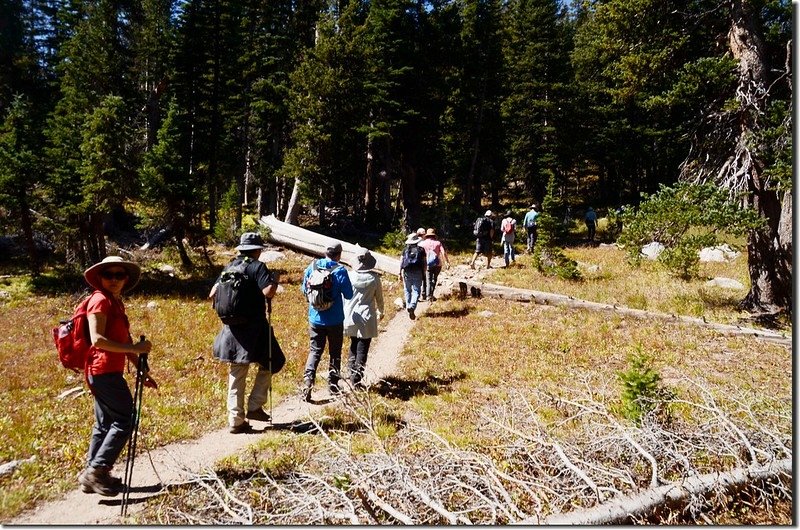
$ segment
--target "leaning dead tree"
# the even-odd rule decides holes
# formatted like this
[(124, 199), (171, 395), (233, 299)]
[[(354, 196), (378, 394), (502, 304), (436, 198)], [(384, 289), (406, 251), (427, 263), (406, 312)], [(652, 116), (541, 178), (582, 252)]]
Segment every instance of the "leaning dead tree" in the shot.
[(509, 389), (507, 400), (489, 403), (475, 415), (482, 442), (467, 449), (420, 425), (401, 422), (395, 435), (379, 434), (389, 415), (367, 392), (350, 393), (341, 401), (348, 430), (334, 429), (324, 418), (311, 418), (314, 447), (294, 469), (276, 475), (260, 469), (237, 479), (223, 480), (213, 473), (195, 477), (178, 503), (172, 497), (168, 505), (150, 510), (144, 523), (173, 524), (503, 524), (593, 524), (650, 522), (669, 523), (714, 522), (715, 513), (723, 512), (744, 493), (751, 503), (764, 507), (780, 499), (791, 501), (792, 451), (791, 405), (771, 407), (727, 395), (723, 402), (700, 383), (686, 381), (679, 398), (671, 401), (677, 412), (667, 413), (668, 402), (658, 403), (638, 426), (616, 418), (604, 390), (585, 386), (572, 391), (520, 393)]
[[(757, 23), (756, 7), (751, 0), (726, 0), (720, 3), (725, 6), (729, 18), (728, 47), (731, 56), (738, 62), (737, 83), (734, 97), (736, 105), (722, 104), (719, 109), (710, 111), (693, 138), (691, 151), (681, 169), (682, 179), (697, 182), (712, 182), (730, 191), (732, 197), (743, 195), (745, 199), (765, 221), (765, 226), (750, 233), (748, 240), (748, 259), (751, 287), (742, 307), (752, 312), (767, 312), (790, 311), (792, 303), (792, 265), (793, 251), (792, 228), (792, 188), (775, 181), (765, 167), (766, 139), (762, 136), (767, 126), (769, 105), (781, 97), (772, 95), (788, 83), (789, 95), (786, 100), (791, 102), (791, 42), (786, 42), (786, 54), (783, 70), (769, 63), (773, 59), (767, 56), (762, 35)], [(773, 149), (791, 149), (791, 108), (779, 128), (783, 131)], [(769, 80), (771, 70), (780, 74), (776, 80)]]

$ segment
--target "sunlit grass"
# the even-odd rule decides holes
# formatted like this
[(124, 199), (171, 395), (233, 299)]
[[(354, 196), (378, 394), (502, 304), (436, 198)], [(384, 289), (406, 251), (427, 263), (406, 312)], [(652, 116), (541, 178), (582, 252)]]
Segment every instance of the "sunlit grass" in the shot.
[[(454, 379), (436, 395), (417, 396), (408, 405), (421, 412), (430, 427), (447, 434), (448, 439), (476, 443), (476, 426), (483, 421), (480, 416), (513, 393), (533, 398), (532, 391), (546, 389), (558, 393), (560, 389), (584, 385), (593, 392), (605, 391), (612, 402), (619, 399), (621, 390), (616, 373), (625, 369), (628, 355), (640, 349), (654, 356), (656, 369), (667, 385), (675, 385), (683, 376), (704, 381), (721, 397), (742, 391), (758, 396), (764, 408), (785, 409), (791, 402), (791, 354), (783, 347), (746, 338), (732, 338), (702, 328), (625, 318), (601, 313), (487, 299), (438, 303), (416, 324), (414, 337), (406, 348), (402, 366), (403, 378), (412, 381), (428, 378), (448, 379), (452, 374), (451, 360), (455, 360), (465, 377)], [(430, 337), (437, 337), (437, 344), (447, 344), (445, 358), (434, 358), (417, 352)]]
[[(402, 356), (400, 382), (422, 390), (407, 401), (382, 397), (374, 428), (381, 442), (389, 446), (408, 418), (431, 429), (453, 444), (492, 453), (492, 443), (481, 430), (487, 412), (520, 395), (533, 400), (535, 390), (554, 391), (583, 385), (613, 401), (621, 394), (616, 377), (637, 348), (652, 355), (665, 384), (674, 386), (683, 376), (702, 379), (719, 395), (742, 391), (757, 397), (764, 410), (791, 408), (791, 354), (785, 348), (747, 338), (731, 338), (704, 329), (593, 312), (489, 299), (437, 301), (417, 322)], [(56, 401), (60, 392), (82, 384), (82, 379), (59, 367), (49, 329), (72, 311), (77, 299), (74, 295), (31, 294), (29, 283), (15, 279), (13, 300), (0, 304), (0, 411), (0, 462), (36, 457), (35, 461), (0, 479), (0, 519), (7, 520), (40, 500), (49, 499), (76, 487), (75, 474), (82, 468), (93, 417), (91, 397), (88, 393)], [(195, 295), (165, 295), (138, 289), (126, 301), (134, 336), (145, 334), (155, 345), (149, 363), (162, 388), (157, 392), (146, 391), (139, 444), (149, 449), (224, 427), (227, 366), (212, 359), (211, 346), (220, 324), (200, 286)], [(650, 262), (635, 270), (626, 265), (623, 252), (612, 248), (576, 247), (567, 251), (575, 260), (600, 267), (579, 284), (543, 277), (533, 270), (524, 254), (517, 258), (522, 267), (495, 271), (489, 281), (659, 311), (702, 315), (717, 321), (734, 321), (738, 313), (732, 308), (744, 293), (728, 294), (705, 290), (701, 281), (683, 284)], [(287, 356), (287, 365), (274, 379), (274, 404), (298, 390), (308, 350), (307, 307), (298, 285), (309, 259), (288, 252), (286, 258), (268, 265), (281, 273), (281, 289), (273, 304), (272, 318), (276, 334)], [(318, 435), (281, 432), (264, 433), (250, 451), (223, 459), (217, 468), (226, 473), (247, 474), (259, 469), (278, 477), (302, 468), (323, 441)], [(349, 417), (328, 406), (324, 425), (336, 430), (335, 438), (359, 455), (380, 449)], [(704, 265), (705, 276), (729, 276), (746, 284), (747, 272), (743, 257), (732, 263)], [(380, 326), (385, 326), (396, 311), (392, 303), (402, 292), (400, 282), (391, 274), (384, 277), (387, 314)], [(538, 410), (545, 420), (559, 421), (559, 411), (544, 405)], [(453, 262), (471, 257), (462, 253)]]
[[(746, 316), (737, 306), (747, 293), (749, 282), (746, 259), (743, 255), (730, 263), (701, 263), (701, 278), (689, 282), (674, 278), (660, 263), (644, 261), (640, 267), (634, 267), (627, 263), (625, 252), (613, 246), (592, 247), (586, 246), (576, 246), (565, 249), (567, 255), (578, 262), (585, 279), (579, 282), (572, 282), (542, 275), (533, 267), (531, 255), (522, 254), (517, 256), (517, 267), (506, 269), (495, 269), (485, 281), (513, 287), (558, 293), (596, 302), (621, 305), (638, 309), (700, 317), (705, 317), (709, 320), (724, 323), (732, 323)], [(739, 281), (746, 288), (739, 290), (728, 290), (705, 286), (705, 281), (715, 277), (727, 277)]]

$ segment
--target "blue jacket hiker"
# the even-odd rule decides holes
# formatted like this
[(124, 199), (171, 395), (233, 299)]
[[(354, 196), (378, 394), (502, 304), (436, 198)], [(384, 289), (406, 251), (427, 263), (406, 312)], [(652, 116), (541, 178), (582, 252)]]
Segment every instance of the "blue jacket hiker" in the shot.
[[(307, 401), (311, 402), (311, 394), (318, 366), (327, 341), (329, 349), (330, 361), (328, 375), (328, 387), (331, 394), (338, 394), (344, 329), (344, 307), (343, 298), (350, 300), (353, 296), (353, 289), (347, 270), (338, 263), (342, 253), (342, 246), (338, 241), (332, 240), (327, 245), (325, 257), (315, 260), (306, 268), (301, 285), (301, 291), (309, 300), (308, 318), (309, 322), (310, 348), (304, 372), (303, 398)], [(329, 271), (330, 285), (326, 287), (325, 298), (331, 297), (325, 309), (310, 300), (312, 293), (311, 285), (312, 274), (317, 270), (322, 272)]]

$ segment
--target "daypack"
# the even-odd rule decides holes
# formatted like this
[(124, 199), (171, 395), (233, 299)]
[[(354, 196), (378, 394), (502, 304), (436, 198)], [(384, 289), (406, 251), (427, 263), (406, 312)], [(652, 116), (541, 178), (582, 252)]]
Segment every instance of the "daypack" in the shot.
[(213, 306), (221, 321), (227, 325), (238, 325), (246, 323), (249, 319), (245, 293), (243, 287), (249, 279), (246, 273), (246, 268), (253, 261), (248, 256), (243, 259), (237, 258), (223, 270), (218, 281), (213, 302)]
[(423, 255), (425, 254), (425, 250), (416, 245), (408, 245), (404, 251), (401, 263), (401, 269), (414, 268), (420, 268), (423, 262)]
[(491, 227), (492, 229), (492, 224), (491, 220), (487, 217), (481, 217), (476, 220), (474, 227), (473, 234), (478, 237), (485, 238), (490, 237)]
[(505, 234), (509, 234), (514, 232), (515, 227), (514, 223), (507, 219), (504, 219), (502, 223), (501, 229)]
[(76, 372), (85, 371), (88, 353), (91, 346), (91, 341), (86, 311), (90, 295), (80, 302), (70, 319), (62, 321), (52, 329), (53, 338), (60, 362), (66, 368)]
[(306, 281), (306, 296), (309, 303), (316, 311), (325, 311), (332, 307), (334, 300), (333, 288), (334, 284), (333, 272), (340, 267), (338, 266), (332, 269), (322, 268), (318, 267), (316, 259), (312, 263), (313, 269)]

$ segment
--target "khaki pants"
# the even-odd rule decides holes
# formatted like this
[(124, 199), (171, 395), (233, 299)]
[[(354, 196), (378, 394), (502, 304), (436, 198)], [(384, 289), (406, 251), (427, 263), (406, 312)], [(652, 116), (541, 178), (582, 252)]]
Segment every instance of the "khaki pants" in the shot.
[(246, 381), (250, 364), (237, 364), (231, 363), (229, 370), (227, 407), (228, 411), (228, 422), (230, 427), (235, 427), (245, 422), (245, 413), (262, 407), (266, 403), (271, 382), (270, 371), (259, 363), (250, 363), (256, 365), (258, 369), (248, 399), (247, 410), (243, 410)]

